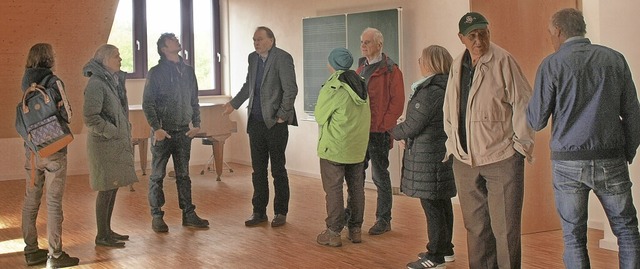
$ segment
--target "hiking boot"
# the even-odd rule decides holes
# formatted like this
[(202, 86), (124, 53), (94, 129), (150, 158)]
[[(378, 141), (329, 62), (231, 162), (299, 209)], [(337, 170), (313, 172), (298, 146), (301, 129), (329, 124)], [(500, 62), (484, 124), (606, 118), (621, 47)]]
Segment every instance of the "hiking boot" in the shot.
[(348, 233), (347, 238), (353, 243), (360, 243), (362, 242), (361, 237), (361, 228), (359, 227), (348, 228)]
[(159, 233), (163, 233), (168, 232), (168, 227), (166, 223), (164, 221), (162, 216), (157, 216), (159, 217), (153, 217), (152, 223), (152, 227), (153, 231)]
[(341, 234), (330, 230), (331, 229), (327, 229), (321, 233), (317, 236), (317, 243), (323, 245), (328, 245), (334, 247), (340, 247), (342, 244), (341, 238)]
[(67, 253), (63, 252), (62, 253), (58, 258), (56, 258), (50, 255), (47, 260), (46, 268), (49, 269), (60, 268), (74, 266), (79, 264), (79, 260), (78, 258), (69, 256)]
[(34, 252), (30, 253), (24, 253), (26, 262), (27, 266), (31, 266), (46, 263), (48, 257), (48, 251), (44, 249), (38, 249)]
[(267, 221), (268, 219), (266, 215), (266, 214), (257, 213), (253, 213), (245, 222), (245, 226), (255, 226), (259, 224)]
[(285, 223), (286, 225), (286, 215), (282, 214), (276, 214), (273, 219), (271, 223), (271, 226), (274, 227), (279, 227), (284, 225)]
[(345, 214), (344, 212), (345, 221), (344, 224), (345, 222), (345, 227), (343, 228), (347, 229), (350, 227), (348, 227), (351, 217), (351, 210), (349, 208), (345, 208), (344, 210)]
[[(445, 255), (444, 258), (445, 263), (448, 262), (454, 262), (456, 259), (455, 255), (453, 254), (449, 255)], [(422, 258), (426, 257), (427, 253), (428, 252), (422, 252), (418, 254), (418, 257), (422, 259)]]
[(369, 235), (380, 235), (387, 232), (391, 230), (391, 226), (390, 223), (382, 219), (378, 220), (376, 222), (368, 231)]
[(182, 225), (185, 226), (193, 227), (198, 228), (208, 228), (209, 224), (209, 221), (205, 219), (200, 218), (195, 212), (190, 212), (192, 213), (188, 213), (185, 215), (183, 217)]
[(413, 262), (407, 264), (407, 268), (410, 269), (422, 269), (441, 268), (446, 268), (445, 264), (443, 263), (439, 263), (431, 260), (425, 257)]

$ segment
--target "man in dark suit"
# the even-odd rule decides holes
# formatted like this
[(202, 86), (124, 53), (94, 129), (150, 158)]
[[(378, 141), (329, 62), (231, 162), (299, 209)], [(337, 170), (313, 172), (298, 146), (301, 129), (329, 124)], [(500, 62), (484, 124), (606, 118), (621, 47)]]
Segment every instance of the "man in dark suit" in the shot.
[(288, 125), (298, 126), (294, 106), (295, 99), (298, 91), (292, 55), (283, 50), (275, 47), (275, 37), (270, 28), (261, 26), (256, 29), (253, 38), (255, 52), (250, 53), (248, 57), (248, 73), (244, 84), (239, 93), (226, 104), (224, 113), (228, 115), (249, 99), (248, 107), (249, 115), (247, 130), (249, 137), (253, 171), (252, 178), (254, 192), (252, 200), (253, 208), (253, 214), (245, 222), (245, 226), (254, 226), (267, 221), (266, 208), (269, 197), (268, 175), (267, 170), (269, 159), (271, 159), (271, 173), (274, 179), (275, 196), (274, 201), (274, 217), (270, 226), (277, 227), (285, 225), (290, 193), (287, 172), (285, 166), (285, 151), (288, 139)]

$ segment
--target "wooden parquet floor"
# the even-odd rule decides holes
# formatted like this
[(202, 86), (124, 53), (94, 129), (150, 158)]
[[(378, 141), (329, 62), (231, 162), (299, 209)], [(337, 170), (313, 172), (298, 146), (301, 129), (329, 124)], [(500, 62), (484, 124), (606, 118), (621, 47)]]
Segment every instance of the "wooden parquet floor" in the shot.
[[(424, 250), (426, 242), (426, 221), (418, 200), (400, 195), (394, 196), (392, 231), (380, 236), (369, 236), (366, 232), (375, 220), (375, 190), (366, 190), (366, 209), (362, 244), (351, 244), (343, 233), (343, 247), (335, 248), (317, 245), (315, 236), (324, 229), (325, 204), (320, 179), (290, 175), (291, 196), (288, 222), (284, 227), (272, 228), (268, 224), (251, 228), (244, 227), (244, 220), (251, 214), (251, 167), (231, 163), (235, 173), (223, 172), (222, 182), (216, 182), (213, 173), (199, 174), (201, 166), (192, 167), (192, 191), (197, 213), (211, 222), (210, 229), (199, 230), (182, 227), (174, 179), (165, 179), (164, 188), (166, 196), (165, 219), (169, 226), (169, 233), (157, 234), (152, 231), (147, 196), (148, 176), (140, 176), (133, 193), (126, 188), (119, 190), (111, 226), (117, 232), (132, 236), (123, 249), (111, 249), (95, 246), (95, 193), (89, 188), (87, 175), (68, 177), (64, 198), (63, 249), (73, 256), (79, 257), (81, 261), (79, 268), (406, 268), (406, 263), (417, 259), (416, 254)], [(24, 180), (0, 181), (0, 268), (27, 268), (22, 251), (24, 246), (20, 227)], [(562, 242), (560, 230), (522, 236), (523, 268), (562, 268)], [(589, 245), (593, 268), (617, 268), (617, 252), (597, 249), (597, 242), (604, 235), (600, 230), (589, 230)], [(446, 265), (450, 269), (467, 268), (466, 235), (458, 206), (454, 204), (455, 214), (454, 243), (457, 260)], [(43, 199), (38, 222), (40, 248), (46, 248), (46, 203)], [(273, 212), (271, 202), (267, 211), (271, 219)]]

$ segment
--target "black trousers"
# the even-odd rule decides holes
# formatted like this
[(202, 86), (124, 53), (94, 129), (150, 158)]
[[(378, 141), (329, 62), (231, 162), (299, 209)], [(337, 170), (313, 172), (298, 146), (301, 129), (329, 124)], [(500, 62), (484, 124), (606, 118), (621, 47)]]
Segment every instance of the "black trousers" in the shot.
[(269, 129), (263, 121), (250, 118), (248, 123), (247, 130), (249, 135), (252, 164), (253, 171), (252, 176), (252, 180), (254, 191), (252, 201), (254, 213), (265, 214), (269, 198), (268, 167), (270, 160), (275, 195), (274, 202), (274, 214), (288, 214), (288, 206), (290, 195), (287, 171), (285, 167), (286, 163), (285, 152), (288, 140), (288, 127), (287, 123), (278, 123)]
[(449, 256), (454, 254), (452, 241), (453, 225), (453, 219), (454, 219), (451, 199), (422, 199), (421, 197), (420, 201), (426, 217), (428, 234), (427, 254), (431, 260), (441, 263), (444, 263), (444, 256)]

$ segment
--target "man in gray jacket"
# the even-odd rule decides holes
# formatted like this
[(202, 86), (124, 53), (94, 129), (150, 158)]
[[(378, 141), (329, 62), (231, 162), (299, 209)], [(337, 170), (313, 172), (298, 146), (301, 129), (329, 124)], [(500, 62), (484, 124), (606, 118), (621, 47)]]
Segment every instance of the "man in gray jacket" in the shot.
[(231, 101), (226, 104), (224, 113), (228, 115), (249, 99), (248, 109), (249, 115), (247, 130), (249, 136), (253, 171), (252, 178), (254, 192), (252, 200), (253, 208), (253, 214), (245, 222), (245, 226), (254, 226), (267, 221), (266, 208), (269, 197), (269, 192), (267, 170), (269, 159), (271, 160), (271, 173), (274, 178), (275, 197), (274, 202), (274, 217), (270, 226), (277, 227), (285, 224), (288, 211), (289, 193), (288, 175), (285, 166), (285, 152), (288, 139), (288, 125), (297, 126), (294, 104), (298, 89), (297, 87), (293, 59), (289, 53), (275, 46), (275, 37), (271, 29), (261, 26), (256, 29), (253, 38), (255, 52), (250, 53), (248, 57), (248, 71), (245, 83), (238, 94)]

